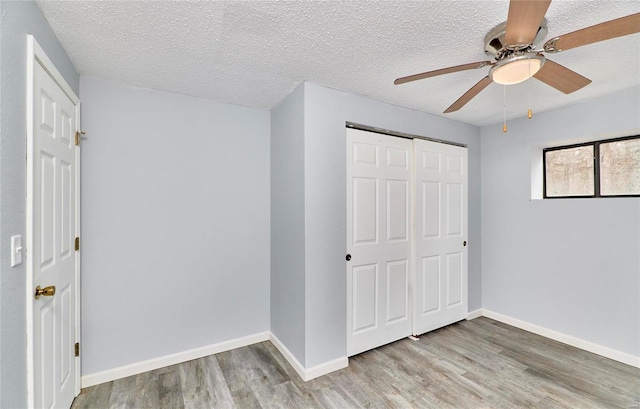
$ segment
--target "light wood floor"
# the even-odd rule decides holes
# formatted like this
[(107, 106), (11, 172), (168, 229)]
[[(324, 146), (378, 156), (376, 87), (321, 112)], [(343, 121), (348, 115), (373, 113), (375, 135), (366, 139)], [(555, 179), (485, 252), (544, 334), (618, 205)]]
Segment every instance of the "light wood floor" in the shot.
[(77, 397), (72, 408), (341, 408), (582, 408), (640, 408), (640, 370), (530, 333), (486, 318), (480, 318), (470, 321), (464, 321), (421, 336), (419, 342), (405, 339), (351, 358), (349, 367), (304, 383), (270, 342), (265, 342), (88, 388)]

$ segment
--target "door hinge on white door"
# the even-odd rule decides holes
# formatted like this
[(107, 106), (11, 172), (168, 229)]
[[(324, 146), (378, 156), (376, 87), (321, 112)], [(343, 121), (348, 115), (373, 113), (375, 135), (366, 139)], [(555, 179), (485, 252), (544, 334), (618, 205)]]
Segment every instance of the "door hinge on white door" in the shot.
[(80, 239), (81, 238), (77, 237), (75, 239), (75, 251), (79, 251), (80, 247)]
[(75, 145), (78, 146), (80, 145), (81, 135), (84, 135), (85, 133), (85, 131), (76, 131), (75, 136)]
[(75, 357), (78, 357), (80, 354), (80, 345), (79, 343), (75, 343), (74, 347), (74, 351)]

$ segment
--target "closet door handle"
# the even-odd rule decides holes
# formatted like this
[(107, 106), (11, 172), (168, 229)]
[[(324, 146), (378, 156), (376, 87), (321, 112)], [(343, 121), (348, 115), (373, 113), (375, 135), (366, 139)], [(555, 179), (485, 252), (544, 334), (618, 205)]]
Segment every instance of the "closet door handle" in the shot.
[(352, 255), (348, 254), (346, 256), (346, 261), (350, 261), (351, 260), (351, 256)]

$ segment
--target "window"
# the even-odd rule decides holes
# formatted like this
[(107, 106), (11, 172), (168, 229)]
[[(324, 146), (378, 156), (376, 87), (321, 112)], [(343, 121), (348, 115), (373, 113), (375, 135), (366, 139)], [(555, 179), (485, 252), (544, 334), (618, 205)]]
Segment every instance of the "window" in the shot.
[(543, 150), (544, 198), (614, 197), (619, 196), (640, 196), (640, 135), (567, 146), (548, 148)]

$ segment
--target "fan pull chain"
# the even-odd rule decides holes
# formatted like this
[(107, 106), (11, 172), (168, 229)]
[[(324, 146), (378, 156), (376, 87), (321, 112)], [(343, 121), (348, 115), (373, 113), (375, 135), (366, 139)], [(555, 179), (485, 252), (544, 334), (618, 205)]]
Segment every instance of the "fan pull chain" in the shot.
[(503, 85), (503, 132), (505, 133), (507, 132), (506, 115), (506, 85)]
[(528, 88), (528, 115), (527, 113), (528, 119), (532, 119), (531, 99), (531, 69), (530, 62), (532, 61), (528, 60), (529, 64), (528, 68), (529, 68)]

